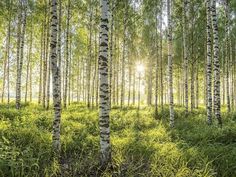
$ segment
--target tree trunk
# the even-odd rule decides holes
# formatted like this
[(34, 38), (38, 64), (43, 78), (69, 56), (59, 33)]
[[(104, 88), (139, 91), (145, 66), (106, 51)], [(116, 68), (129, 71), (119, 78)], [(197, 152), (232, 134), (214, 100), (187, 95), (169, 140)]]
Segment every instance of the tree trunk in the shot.
[(72, 91), (72, 87), (71, 89), (72, 85), (72, 81), (73, 77), (72, 72), (72, 35), (70, 35), (69, 46), (69, 60), (68, 75), (68, 105), (69, 105), (71, 104), (72, 96), (71, 97)]
[(64, 101), (63, 99), (64, 108), (68, 107), (67, 106), (67, 102), (68, 90), (68, 81), (69, 77), (68, 79), (69, 67), (69, 33), (70, 17), (70, 0), (68, 0), (67, 14), (67, 18), (66, 33), (66, 42), (65, 51), (66, 49), (65, 54), (65, 79), (64, 94)]
[(100, 34), (100, 42), (99, 63), (99, 68), (100, 82), (99, 86), (100, 104), (99, 123), (100, 131), (100, 137), (101, 159), (101, 165), (104, 167), (109, 163), (111, 162), (111, 151), (110, 138), (109, 117), (109, 96), (108, 75), (108, 36), (109, 32), (108, 27), (108, 18), (109, 4), (108, 0), (100, 0), (101, 13)]
[(49, 30), (47, 19), (48, 15), (47, 10), (47, 5), (46, 3), (45, 11), (44, 32), (43, 41), (44, 39), (44, 52), (43, 56), (44, 54), (43, 61), (43, 84), (42, 88), (43, 87), (42, 104), (45, 109), (46, 106), (46, 97), (47, 75), (47, 66), (48, 68), (47, 64), (48, 50), (48, 37), (49, 33), (48, 28)]
[(197, 67), (196, 70), (196, 107), (198, 110), (199, 106), (199, 65), (198, 67), (199, 64), (197, 60), (196, 67)]
[(58, 39), (57, 46), (57, 53), (58, 61), (57, 59), (58, 66), (60, 69), (58, 72), (59, 72), (58, 75), (58, 82), (59, 82), (58, 84), (60, 92), (59, 91), (60, 95), (60, 101), (61, 99), (61, 93), (62, 87), (61, 89), (62, 85), (61, 78), (61, 62), (62, 62), (61, 57), (61, 33), (62, 29), (61, 31), (62, 19), (62, 0), (57, 0), (59, 1), (59, 5), (58, 20), (58, 37), (57, 41)]
[(114, 25), (113, 12), (114, 0), (111, 1), (110, 20), (110, 43), (109, 47), (110, 51), (109, 69), (109, 85), (110, 101), (110, 110), (111, 108), (112, 101), (111, 100), (112, 96), (112, 92), (113, 88), (111, 87), (113, 87), (112, 83), (112, 79), (113, 65), (113, 31)]
[(44, 29), (44, 25), (42, 25), (41, 42), (40, 40), (41, 45), (40, 43), (41, 47), (40, 56), (40, 71), (39, 75), (40, 73), (39, 80), (39, 87), (38, 91), (39, 89), (38, 98), (38, 104), (41, 104), (42, 90), (42, 81), (43, 65), (43, 43)]
[(121, 99), (120, 97), (121, 101), (121, 108), (122, 108), (124, 104), (125, 94), (125, 67), (126, 51), (127, 53), (126, 48), (126, 37), (127, 21), (127, 16), (128, 10), (127, 3), (125, 0), (125, 10), (123, 23), (124, 27), (123, 32), (123, 53), (121, 67), (122, 70), (121, 75)]
[(147, 80), (148, 78), (147, 83), (148, 87), (147, 92), (147, 105), (150, 106), (152, 105), (152, 76), (153, 78), (152, 71), (152, 67), (153, 63), (152, 61), (152, 57), (150, 57), (148, 63), (148, 71), (147, 71), (148, 73)]
[(9, 50), (10, 46), (10, 28), (11, 30), (10, 25), (11, 25), (10, 22), (10, 18), (9, 21), (7, 30), (6, 45), (5, 50), (6, 48), (5, 53), (4, 61), (3, 74), (2, 90), (2, 96), (1, 100), (2, 98), (1, 102), (3, 103), (4, 101), (5, 92), (6, 78), (7, 76), (7, 83), (9, 83), (9, 79), (8, 68), (6, 67), (9, 67), (9, 59), (10, 53), (9, 55), (10, 49)]
[(185, 92), (185, 110), (187, 114), (188, 112), (188, 54), (186, 38), (187, 26), (186, 28), (187, 23), (186, 20), (187, 22), (186, 18), (187, 18), (186, 16), (187, 2), (188, 4), (187, 0), (184, 0), (183, 9), (183, 35), (184, 51), (184, 74), (185, 90), (184, 88)]
[(163, 63), (162, 59), (163, 61), (162, 56), (163, 58), (162, 49), (162, 9), (163, 4), (162, 0), (161, 0), (160, 11), (160, 97), (161, 101), (160, 99), (161, 105), (161, 112), (163, 112), (164, 106), (163, 108), (164, 97), (163, 99), (164, 93), (163, 88), (164, 90), (163, 77)]
[[(46, 71), (46, 93), (45, 98), (46, 98), (45, 103), (45, 107), (48, 111), (49, 107), (50, 93), (50, 66), (49, 53), (48, 48), (49, 50), (50, 40), (50, 22), (51, 24), (50, 19), (50, 11), (49, 9), (47, 16), (48, 17), (47, 30), (46, 51), (46, 66), (47, 64)], [(47, 6), (50, 7), (50, 4)]]
[(22, 9), (23, 7), (22, 14), (23, 17), (22, 22), (22, 32), (21, 29), (21, 22), (20, 17), (18, 22), (19, 24), (19, 33), (20, 41), (18, 41), (19, 47), (18, 56), (19, 59), (17, 63), (17, 73), (16, 90), (16, 108), (19, 109), (20, 109), (21, 103), (21, 82), (22, 68), (23, 64), (24, 50), (24, 42), (25, 36), (26, 24), (27, 8), (27, 4), (26, 6), (25, 1), (22, 1)]
[(206, 1), (207, 15), (207, 120), (209, 125), (213, 124), (212, 123), (212, 69), (211, 52), (211, 19), (211, 15), (210, 17), (211, 11), (211, 1), (209, 0)]
[(92, 4), (92, 0), (90, 0), (90, 10), (89, 14), (90, 12), (89, 23), (89, 40), (88, 51), (89, 53), (87, 63), (87, 107), (90, 108), (91, 104), (91, 80), (90, 82), (91, 76), (91, 68), (92, 52), (92, 23), (93, 15)]
[(25, 90), (26, 88), (25, 93), (25, 102), (27, 102), (28, 94), (28, 82), (30, 87), (30, 81), (29, 83), (30, 77), (31, 61), (32, 52), (33, 34), (32, 36), (33, 31), (32, 18), (31, 20), (31, 24), (30, 39), (28, 51), (28, 58), (26, 72), (26, 82), (25, 86), (26, 84), (25, 88), (26, 86)]
[(9, 107), (10, 101), (10, 54), (11, 38), (11, 13), (9, 10), (10, 15), (9, 16), (8, 32), (8, 46), (10, 46), (6, 49), (8, 49), (7, 54), (8, 52), (7, 61), (7, 91), (8, 95), (7, 96), (7, 102)]
[(51, 25), (50, 53), (51, 69), (52, 73), (53, 89), (53, 100), (54, 112), (53, 131), (52, 140), (53, 140), (52, 144), (53, 146), (53, 150), (56, 157), (59, 157), (60, 149), (60, 128), (61, 112), (61, 108), (59, 84), (59, 79), (58, 74), (59, 76), (60, 68), (58, 67), (57, 56), (57, 0), (51, 0)]
[(158, 32), (157, 28), (158, 24), (158, 17), (157, 19), (158, 11), (157, 0), (156, 1), (155, 14), (156, 22), (155, 20), (156, 25), (156, 29), (155, 30), (156, 33), (155, 36), (156, 34), (155, 38), (156, 36), (155, 45), (156, 55), (155, 70), (155, 118), (157, 118), (158, 114), (158, 63), (159, 59), (158, 50)]
[[(195, 89), (194, 85), (195, 75), (194, 76), (195, 70), (195, 66), (194, 68), (195, 63), (196, 62), (192, 61), (191, 68), (191, 113), (195, 107)], [(193, 60), (193, 56), (192, 54), (192, 58)]]
[(229, 77), (230, 60), (229, 45), (229, 15), (228, 4), (228, 0), (225, 0), (225, 14), (226, 18), (225, 27), (226, 41), (225, 45), (226, 47), (225, 51), (226, 63), (226, 89), (227, 105), (227, 111), (229, 112), (231, 111), (230, 98)]
[(219, 43), (218, 30), (218, 26), (216, 12), (216, 0), (213, 0), (212, 3), (212, 19), (213, 37), (213, 49), (214, 55), (213, 53), (214, 59), (214, 63), (213, 61), (214, 67), (213, 69), (214, 73), (214, 107), (215, 117), (217, 118), (218, 122), (219, 125), (222, 126), (221, 113), (221, 109), (220, 84), (220, 69), (219, 52)]
[(47, 83), (47, 98), (46, 102), (47, 100), (46, 105), (46, 109), (49, 110), (50, 102), (50, 87), (51, 79), (50, 77), (51, 75), (50, 69), (51, 70), (50, 66), (51, 68), (50, 64), (50, 60), (48, 60), (48, 68)]
[(170, 127), (174, 127), (174, 113), (173, 96), (173, 81), (172, 74), (173, 76), (172, 65), (172, 33), (172, 26), (171, 9), (171, 0), (167, 0), (167, 9), (168, 27), (168, 37), (167, 35), (168, 41), (168, 67), (169, 89), (169, 93), (170, 115)]
[(128, 79), (128, 84), (129, 82), (128, 87), (128, 106), (130, 106), (131, 92), (131, 73), (132, 75), (131, 70), (132, 70), (131, 65), (131, 59), (129, 55), (128, 60), (128, 74), (129, 72)]

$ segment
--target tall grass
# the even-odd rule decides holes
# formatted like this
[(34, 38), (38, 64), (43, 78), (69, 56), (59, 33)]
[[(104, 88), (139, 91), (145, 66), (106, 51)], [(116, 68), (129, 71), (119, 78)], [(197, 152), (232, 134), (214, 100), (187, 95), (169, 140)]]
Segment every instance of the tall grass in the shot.
[(34, 104), (25, 105), (19, 112), (12, 106), (8, 109), (6, 105), (0, 105), (0, 176), (6, 177), (15, 176), (33, 177), (50, 176), (147, 176), (165, 176), (169, 177), (174, 176), (184, 177), (195, 176), (236, 176), (236, 113), (223, 114), (223, 118), (224, 124), (222, 129), (215, 124), (211, 126), (207, 126), (205, 112), (203, 109), (195, 110), (187, 116), (184, 113), (184, 109), (180, 107), (176, 107), (176, 124), (174, 129), (169, 129), (168, 114), (168, 107), (165, 107), (163, 111), (158, 115), (158, 119), (154, 119), (154, 108), (142, 108), (139, 112), (135, 107), (122, 109), (114, 108), (111, 112), (111, 132), (112, 154), (112, 167), (102, 172), (99, 169), (99, 141), (98, 110), (88, 110), (83, 104), (73, 104), (63, 111), (61, 133), (62, 149), (60, 162), (55, 161), (51, 155), (51, 140), (53, 110), (46, 111)]

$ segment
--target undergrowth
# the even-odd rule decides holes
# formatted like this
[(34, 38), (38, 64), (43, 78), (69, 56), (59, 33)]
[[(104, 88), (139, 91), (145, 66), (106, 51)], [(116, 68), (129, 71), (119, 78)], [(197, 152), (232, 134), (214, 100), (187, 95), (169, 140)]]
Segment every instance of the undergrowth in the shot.
[(62, 114), (61, 139), (62, 147), (61, 158), (59, 162), (53, 159), (51, 155), (51, 138), (53, 114), (52, 109), (46, 111), (39, 106), (32, 104), (25, 104), (20, 111), (16, 110), (12, 104), (8, 109), (7, 105), (0, 105), (0, 176), (6, 177), (17, 176), (31, 177), (52, 176), (142, 176), (154, 177), (163, 176), (169, 177), (176, 176), (182, 177), (197, 176), (204, 176), (208, 177), (213, 176), (236, 176), (236, 113), (223, 114), (223, 128), (217, 127), (216, 123), (211, 126), (206, 125), (206, 118), (204, 109), (195, 110), (187, 116), (184, 112), (184, 108), (176, 107), (175, 112), (175, 128), (169, 129), (168, 112), (168, 107), (165, 107), (163, 111), (159, 110), (159, 114), (155, 117), (153, 108), (143, 108), (139, 111), (133, 107), (121, 110), (116, 107), (111, 111), (111, 121), (112, 167), (102, 172), (99, 169), (99, 141), (98, 110), (88, 110), (83, 104), (71, 104)]

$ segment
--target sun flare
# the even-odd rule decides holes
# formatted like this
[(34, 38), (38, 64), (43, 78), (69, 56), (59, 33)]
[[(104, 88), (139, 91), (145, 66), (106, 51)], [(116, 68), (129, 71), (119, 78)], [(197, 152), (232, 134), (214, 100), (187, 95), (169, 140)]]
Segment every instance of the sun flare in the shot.
[(144, 65), (142, 63), (138, 63), (136, 66), (136, 68), (137, 72), (141, 74), (142, 73), (144, 72)]

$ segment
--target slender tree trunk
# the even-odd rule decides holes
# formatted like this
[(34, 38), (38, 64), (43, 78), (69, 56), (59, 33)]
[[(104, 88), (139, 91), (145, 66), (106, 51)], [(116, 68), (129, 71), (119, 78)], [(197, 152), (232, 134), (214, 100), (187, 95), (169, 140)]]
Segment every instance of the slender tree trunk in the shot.
[[(30, 86), (29, 91), (30, 102), (32, 102), (33, 93), (32, 88), (33, 83), (32, 82), (32, 72), (33, 68), (32, 63), (31, 63), (29, 71), (29, 88)], [(31, 52), (32, 54), (32, 51)]]
[(87, 63), (87, 107), (90, 108), (91, 104), (91, 80), (90, 82), (91, 76), (91, 68), (92, 52), (92, 23), (93, 15), (92, 4), (92, 0), (90, 0), (90, 10), (89, 14), (90, 12), (89, 25), (89, 40), (88, 51), (89, 53)]
[(199, 106), (199, 65), (198, 67), (199, 64), (197, 60), (196, 67), (197, 67), (196, 70), (196, 107), (198, 110)]
[(174, 125), (174, 113), (173, 96), (173, 81), (172, 74), (173, 76), (172, 65), (172, 33), (172, 26), (171, 9), (171, 0), (167, 0), (167, 9), (168, 27), (168, 59), (168, 69), (169, 87), (169, 95), (170, 113), (170, 127), (173, 127)]
[(234, 63), (233, 59), (233, 55), (232, 40), (232, 34), (230, 37), (229, 43), (229, 47), (230, 53), (229, 51), (230, 57), (230, 66), (229, 70), (230, 68), (230, 74), (231, 72), (230, 76), (231, 80), (230, 83), (231, 81), (230, 88), (231, 86), (231, 90), (230, 97), (231, 95), (230, 100), (231, 98), (230, 102), (232, 111), (234, 110), (234, 104), (233, 99), (234, 101), (233, 88), (233, 63)]
[(158, 17), (157, 19), (158, 11), (157, 0), (156, 1), (155, 13), (156, 19), (156, 37), (155, 35), (156, 39), (155, 43), (156, 55), (155, 71), (155, 118), (157, 118), (158, 114), (158, 63), (159, 59), (158, 50), (158, 32), (157, 28), (158, 24)]
[[(22, 30), (19, 37), (21, 38), (20, 41), (20, 50), (18, 54), (20, 53), (19, 58), (17, 65), (17, 73), (16, 90), (16, 108), (19, 109), (20, 109), (21, 103), (21, 82), (22, 68), (23, 64), (24, 50), (24, 42), (25, 36), (26, 24), (27, 8), (27, 4), (26, 6), (25, 1), (22, 1), (23, 10), (22, 11), (22, 17), (23, 15), (22, 24)], [(20, 23), (19, 26), (21, 26), (21, 21), (20, 18), (18, 22)], [(20, 29), (21, 31), (21, 28)]]
[[(194, 68), (195, 63), (196, 62), (192, 61), (191, 70), (191, 113), (195, 107), (195, 89), (194, 85), (195, 75), (194, 76), (195, 70), (195, 66)], [(193, 60), (193, 56), (192, 54), (192, 58)]]
[(187, 2), (188, 4), (187, 0), (184, 0), (183, 9), (183, 35), (184, 51), (184, 74), (185, 90), (184, 88), (185, 92), (185, 110), (187, 114), (188, 112), (188, 54), (186, 38), (187, 26), (186, 28), (187, 23), (186, 25), (187, 21), (186, 18), (187, 18), (186, 16)]
[(96, 87), (97, 72), (97, 67), (98, 63), (97, 60), (98, 62), (97, 49), (97, 33), (95, 28), (94, 33), (94, 38), (95, 42), (94, 47), (94, 57), (93, 55), (94, 59), (94, 71), (92, 83), (92, 108), (94, 108), (94, 100), (96, 103), (96, 97), (95, 99), (96, 95), (96, 89), (97, 85)]
[[(117, 49), (116, 42), (117, 38), (116, 35), (114, 36), (114, 40), (113, 44), (114, 42), (113, 57), (113, 66), (112, 68), (113, 72), (112, 77), (113, 75), (112, 82), (112, 100), (113, 104), (116, 104), (116, 89), (117, 91), (116, 81), (117, 77), (116, 79), (116, 66), (117, 68), (116, 63), (117, 58), (116, 51), (116, 47)], [(116, 33), (115, 22), (113, 22), (114, 33), (115, 35)], [(114, 19), (114, 15), (113, 13), (113, 17)]]
[(8, 52), (7, 59), (7, 91), (8, 95), (7, 96), (7, 102), (9, 107), (10, 101), (10, 54), (11, 38), (11, 11), (10, 13), (11, 8), (9, 11), (10, 15), (9, 16), (8, 33), (8, 46), (7, 51), (8, 49), (7, 54)]
[(191, 71), (191, 87), (190, 85), (191, 89), (191, 113), (195, 107), (195, 89), (194, 85), (195, 81), (195, 67), (197, 58), (195, 58), (194, 51), (194, 28), (195, 30), (194, 21), (194, 5), (195, 4), (191, 3), (191, 9), (192, 13), (191, 22), (192, 20), (191, 25), (191, 53), (192, 62)]
[(181, 85), (182, 87), (181, 82), (181, 67), (178, 67), (178, 79), (177, 83), (178, 87), (178, 105), (181, 105), (181, 89), (182, 91)]
[(223, 50), (222, 48), (222, 84), (223, 82), (222, 88), (222, 92), (223, 94), (222, 95), (223, 105), (225, 105), (225, 61), (224, 50), (224, 46), (222, 46)]
[(100, 128), (100, 136), (101, 158), (101, 165), (105, 167), (107, 164), (111, 162), (111, 151), (110, 138), (109, 117), (109, 95), (108, 74), (108, 36), (109, 32), (108, 27), (108, 18), (109, 4), (108, 0), (100, 0), (101, 14), (100, 35), (100, 42), (99, 63), (99, 67), (100, 83), (99, 87), (100, 103), (99, 124)]
[(64, 108), (68, 107), (67, 106), (67, 103), (68, 99), (67, 101), (68, 91), (68, 81), (69, 77), (68, 79), (69, 71), (69, 33), (70, 17), (70, 0), (68, 0), (67, 14), (67, 18), (66, 37), (65, 56), (66, 54), (65, 58), (66, 62), (65, 60), (65, 79), (64, 94), (64, 101), (63, 99)]
[(28, 53), (27, 62), (26, 71), (26, 75), (25, 90), (25, 104), (27, 102), (28, 94), (28, 88), (29, 78), (29, 74), (30, 60), (30, 56), (29, 58), (30, 53), (30, 49), (28, 47)]
[(128, 106), (130, 106), (131, 92), (131, 73), (132, 75), (131, 70), (132, 70), (131, 67), (131, 60), (130, 62), (131, 58), (129, 56), (128, 61), (128, 73), (129, 71), (128, 80), (128, 84), (129, 82), (128, 87)]
[(109, 46), (110, 52), (109, 69), (109, 85), (110, 101), (110, 110), (111, 108), (112, 101), (111, 100), (112, 96), (112, 92), (113, 88), (111, 87), (113, 87), (112, 83), (112, 79), (113, 65), (113, 31), (114, 25), (113, 12), (114, 0), (111, 1), (110, 20), (110, 42)]
[(26, 84), (25, 97), (25, 102), (27, 102), (28, 94), (28, 82), (30, 87), (30, 72), (31, 66), (32, 46), (33, 40), (32, 42), (33, 38), (33, 34), (32, 36), (33, 31), (32, 18), (31, 20), (31, 24), (30, 39), (28, 51), (28, 57), (26, 73), (26, 82), (25, 86)]
[(160, 95), (161, 101), (160, 99), (161, 103), (161, 111), (162, 113), (164, 108), (163, 105), (164, 100), (163, 99), (164, 93), (163, 88), (164, 90), (163, 77), (163, 63), (162, 59), (163, 61), (162, 56), (163, 58), (162, 49), (162, 8), (163, 4), (162, 0), (161, 0), (160, 11), (160, 93), (161, 91)]
[(51, 67), (50, 67), (52, 72), (53, 90), (53, 100), (54, 112), (53, 131), (52, 139), (53, 141), (52, 143), (54, 152), (56, 157), (59, 157), (60, 153), (60, 128), (61, 112), (61, 108), (59, 84), (59, 79), (58, 74), (59, 76), (60, 69), (57, 64), (57, 0), (51, 0), (51, 26), (50, 54)]
[(212, 69), (211, 52), (211, 19), (211, 15), (210, 17), (211, 11), (211, 0), (207, 0), (206, 2), (207, 14), (207, 120), (209, 125), (213, 124), (212, 123)]
[(82, 60), (83, 65), (82, 66), (82, 92), (83, 102), (85, 102), (85, 71), (84, 58)]
[[(10, 18), (9, 21), (7, 30), (6, 45), (5, 50), (6, 48), (5, 53), (4, 61), (3, 74), (2, 89), (2, 94), (1, 101), (3, 104), (4, 100), (5, 92), (6, 79), (8, 72), (7, 66), (9, 66), (9, 61), (8, 63), (9, 57), (9, 50), (10, 44), (9, 46), (10, 42)], [(9, 80), (8, 81), (9, 83)]]
[(216, 11), (216, 0), (212, 0), (212, 19), (213, 37), (213, 41), (214, 63), (213, 61), (214, 65), (214, 101), (215, 117), (217, 118), (218, 122), (219, 125), (222, 126), (221, 114), (221, 110), (220, 89), (220, 69), (219, 52), (219, 42), (218, 31), (218, 27)]
[(51, 74), (50, 69), (51, 71), (50, 61), (49, 59), (48, 64), (48, 73), (47, 78), (48, 76), (47, 81), (47, 98), (46, 102), (47, 100), (46, 104), (46, 108), (48, 111), (50, 104), (50, 89), (51, 77), (50, 79)]
[(46, 105), (46, 97), (47, 75), (47, 60), (48, 54), (47, 56), (48, 52), (48, 34), (49, 36), (48, 31), (49, 33), (48, 29), (47, 16), (48, 16), (47, 9), (47, 5), (46, 3), (45, 11), (44, 32), (44, 52), (43, 56), (44, 54), (43, 61), (43, 84), (42, 88), (43, 87), (42, 104), (45, 109)]
[(229, 77), (230, 60), (229, 45), (229, 15), (228, 4), (228, 0), (225, 0), (225, 12), (226, 20), (225, 25), (226, 41), (225, 45), (226, 47), (225, 51), (226, 63), (226, 89), (227, 105), (227, 111), (229, 112), (231, 111), (230, 98)]
[[(46, 66), (47, 64), (46, 71), (46, 79), (47, 77), (46, 81), (47, 79), (46, 84), (46, 93), (45, 97), (46, 97), (45, 103), (45, 107), (48, 111), (49, 107), (50, 93), (50, 66), (49, 53), (48, 48), (49, 50), (50, 40), (50, 22), (51, 24), (50, 19), (50, 10), (49, 10), (47, 15), (48, 19), (47, 34), (46, 51)], [(48, 7), (50, 7), (50, 2), (49, 5)]]
[(150, 57), (148, 63), (148, 69), (147, 73), (148, 71), (148, 77), (147, 75), (148, 79), (148, 87), (147, 92), (148, 90), (147, 97), (147, 105), (150, 106), (151, 106), (152, 102), (152, 76), (153, 78), (152, 71), (152, 67), (153, 63), (152, 61), (152, 57)]
[[(99, 102), (98, 104), (99, 100), (99, 71), (100, 73), (99, 68), (99, 54), (97, 57), (97, 69), (96, 67), (97, 71), (96, 84), (96, 98), (95, 103), (96, 101), (96, 107), (99, 107)], [(100, 51), (100, 33), (98, 36), (98, 45), (99, 43), (98, 48), (99, 53)], [(97, 11), (96, 9), (96, 13), (97, 15)], [(98, 54), (97, 50), (96, 53), (97, 54)], [(97, 42), (97, 40), (95, 41)], [(97, 45), (97, 43), (95, 44)]]
[[(95, 83), (96, 81), (95, 94), (95, 104), (97, 108), (98, 106), (98, 99), (99, 91), (98, 93), (99, 89), (99, 81), (98, 77), (99, 75), (99, 71), (98, 66), (99, 68), (98, 63), (98, 54), (97, 56), (98, 52), (97, 39), (97, 33), (95, 33), (95, 61), (96, 65), (95, 68), (96, 78)], [(97, 11), (96, 12), (97, 14)]]
[[(119, 75), (120, 71), (120, 49), (119, 44), (120, 46), (119, 41), (119, 37), (117, 40), (117, 46), (116, 44), (117, 48), (117, 52), (116, 61), (117, 59), (116, 68), (116, 77), (117, 75), (116, 84), (116, 89), (117, 87), (116, 94), (116, 105), (119, 105), (119, 89), (120, 85), (119, 87), (120, 73)], [(120, 25), (118, 24), (117, 24), (118, 26)]]
[(44, 25), (42, 25), (41, 41), (40, 44), (41, 42), (40, 46), (41, 44), (40, 58), (40, 71), (39, 75), (40, 73), (39, 80), (39, 87), (38, 91), (39, 89), (38, 100), (38, 104), (41, 104), (42, 90), (42, 80), (43, 66), (43, 43), (44, 29)]
[(133, 76), (133, 105), (135, 105), (136, 95), (136, 72), (134, 67), (133, 71), (134, 69)]
[(72, 104), (71, 103), (71, 98), (72, 88), (71, 90), (72, 85), (72, 81), (73, 77), (72, 72), (72, 35), (70, 35), (69, 46), (69, 60), (68, 75), (68, 105)]
[(124, 25), (123, 34), (123, 52), (121, 68), (122, 69), (121, 76), (121, 99), (120, 97), (121, 101), (121, 108), (122, 108), (124, 104), (125, 94), (125, 67), (126, 51), (127, 53), (126, 48), (126, 37), (127, 21), (127, 16), (128, 10), (127, 3), (125, 0), (125, 9), (123, 25)]
[(78, 57), (77, 64), (77, 72), (76, 85), (76, 89), (77, 99), (77, 103), (81, 102), (80, 101), (80, 84), (81, 86), (80, 82), (81, 78), (80, 65), (80, 61)]
[[(58, 36), (57, 51), (58, 63), (58, 67), (61, 68), (61, 61), (62, 63), (61, 56), (61, 33), (62, 17), (62, 0), (57, 0), (59, 1), (59, 5), (58, 20)], [(61, 99), (61, 92), (62, 88), (60, 87), (62, 87), (61, 76), (61, 70), (59, 70), (58, 76), (58, 80), (59, 84), (58, 82), (60, 93), (59, 91), (60, 95), (60, 101)]]

